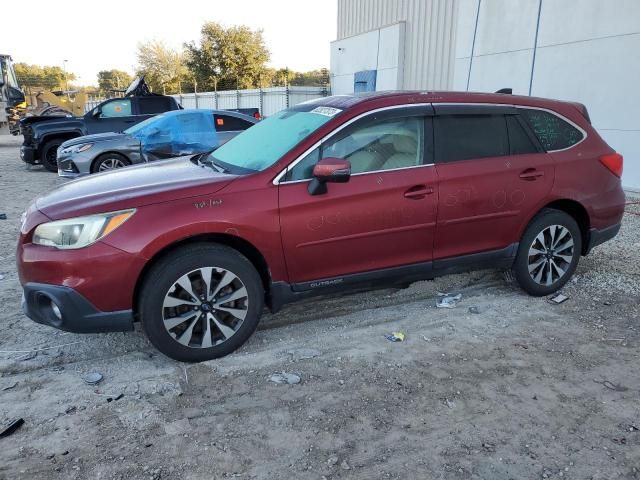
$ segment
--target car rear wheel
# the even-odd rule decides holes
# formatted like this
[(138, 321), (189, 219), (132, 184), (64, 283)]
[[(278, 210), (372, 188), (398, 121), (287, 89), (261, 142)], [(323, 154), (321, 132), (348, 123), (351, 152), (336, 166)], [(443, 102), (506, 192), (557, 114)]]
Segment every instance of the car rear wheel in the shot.
[(197, 244), (185, 247), (171, 254), (152, 267), (147, 275), (141, 290), (139, 309), (143, 330), (153, 345), (165, 355), (178, 361), (195, 362), (217, 358), (235, 351), (251, 336), (258, 324), (264, 301), (264, 289), (259, 275), (251, 263), (237, 251), (222, 245)]
[(582, 250), (582, 240), (580, 228), (574, 219), (566, 213), (555, 209), (545, 209), (531, 221), (521, 240), (513, 269), (515, 277), (521, 287), (530, 294), (534, 296), (542, 296), (551, 294), (560, 289), (569, 279), (573, 274), (577, 266)]
[(131, 163), (128, 159), (121, 155), (116, 153), (108, 153), (99, 157), (96, 161), (93, 168), (93, 173), (98, 173), (113, 170), (131, 165)]
[(51, 172), (58, 172), (57, 157), (57, 150), (60, 146), (62, 144), (62, 140), (51, 140), (44, 144), (41, 153), (41, 162), (45, 169)]

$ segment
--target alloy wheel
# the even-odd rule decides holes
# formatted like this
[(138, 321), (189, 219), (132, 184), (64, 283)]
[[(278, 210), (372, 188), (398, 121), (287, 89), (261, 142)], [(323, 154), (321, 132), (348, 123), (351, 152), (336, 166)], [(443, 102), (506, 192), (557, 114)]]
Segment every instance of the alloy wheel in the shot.
[(565, 227), (561, 225), (552, 225), (547, 227), (535, 237), (529, 249), (528, 256), (528, 268), (529, 274), (534, 281), (540, 285), (551, 286), (565, 276), (570, 266), (574, 256), (574, 240), (570, 231)]
[(126, 163), (122, 160), (118, 158), (108, 158), (103, 160), (100, 165), (98, 169), (99, 172), (112, 170), (115, 169), (125, 167)]
[(206, 348), (219, 345), (230, 339), (240, 328), (248, 312), (249, 300), (247, 289), (241, 279), (231, 271), (216, 267), (204, 267), (192, 271), (180, 277), (166, 293), (162, 307), (163, 323), (166, 330), (174, 340), (185, 346), (193, 348)]

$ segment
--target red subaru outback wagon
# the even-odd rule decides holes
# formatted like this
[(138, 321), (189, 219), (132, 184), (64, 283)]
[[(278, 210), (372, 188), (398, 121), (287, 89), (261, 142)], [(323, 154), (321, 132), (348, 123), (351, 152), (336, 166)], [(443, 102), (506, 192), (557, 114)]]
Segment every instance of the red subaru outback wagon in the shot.
[(617, 234), (623, 213), (622, 159), (593, 129), (584, 105), (504, 94), (437, 92), (388, 92), (362, 96), (333, 96), (305, 103), (272, 115), (209, 154), (174, 159), (73, 181), (37, 198), (24, 214), (17, 254), (25, 314), (37, 322), (73, 332), (129, 331), (138, 319), (151, 342), (167, 356), (184, 361), (199, 361), (223, 356), (239, 348), (255, 330), (265, 304), (273, 311), (294, 300), (355, 287), (406, 284), (443, 274), (480, 268), (511, 269), (522, 288), (534, 296), (548, 295), (563, 286), (575, 270), (580, 256)]

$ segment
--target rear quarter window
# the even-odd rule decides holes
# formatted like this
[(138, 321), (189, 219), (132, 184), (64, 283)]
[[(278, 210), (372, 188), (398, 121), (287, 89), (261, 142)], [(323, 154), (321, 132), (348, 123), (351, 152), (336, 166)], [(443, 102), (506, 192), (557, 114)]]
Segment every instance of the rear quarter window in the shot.
[(231, 131), (238, 131), (245, 130), (253, 126), (253, 123), (247, 121), (233, 116), (227, 115), (215, 114), (214, 117), (216, 130), (220, 132)]
[(529, 124), (543, 147), (547, 151), (562, 150), (570, 147), (580, 142), (584, 137), (583, 133), (572, 125), (555, 114), (546, 111), (533, 109), (522, 109), (522, 115)]

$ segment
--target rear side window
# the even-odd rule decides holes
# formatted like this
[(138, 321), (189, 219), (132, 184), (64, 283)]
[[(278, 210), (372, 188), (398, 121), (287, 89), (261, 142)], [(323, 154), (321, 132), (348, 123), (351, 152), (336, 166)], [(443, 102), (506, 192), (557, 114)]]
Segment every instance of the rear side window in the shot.
[(580, 142), (583, 138), (582, 132), (561, 118), (549, 112), (540, 110), (530, 109), (522, 109), (522, 114), (526, 119), (545, 150), (550, 151), (566, 149)]
[(504, 115), (440, 115), (435, 118), (435, 138), (436, 162), (448, 162), (488, 157), (504, 156), (509, 154), (509, 144), (506, 123)]
[(140, 97), (138, 98), (140, 113), (142, 115), (153, 115), (171, 110), (173, 106), (171, 99), (167, 97), (159, 96), (149, 96), (147, 97)]
[(511, 155), (538, 153), (538, 149), (521, 124), (516, 115), (507, 115), (506, 118), (509, 138), (510, 152)]
[(214, 114), (214, 121), (216, 130), (220, 132), (231, 131), (236, 131), (245, 130), (252, 126), (252, 123), (237, 117), (226, 115)]

